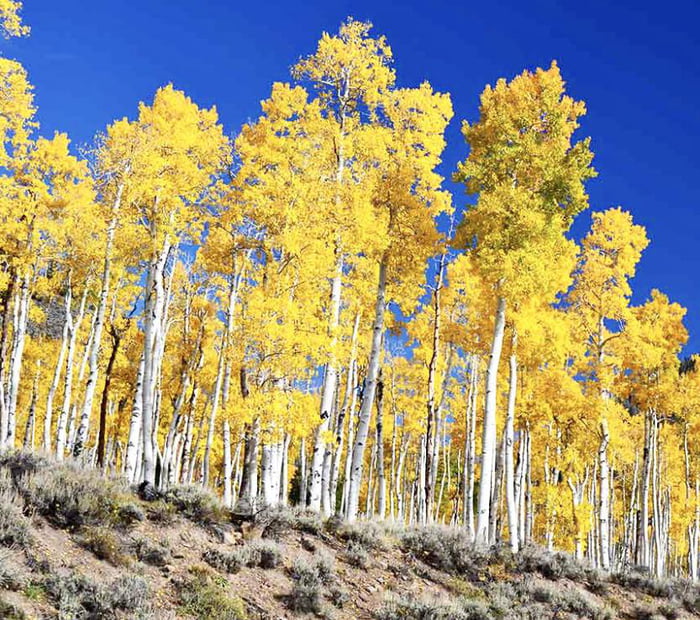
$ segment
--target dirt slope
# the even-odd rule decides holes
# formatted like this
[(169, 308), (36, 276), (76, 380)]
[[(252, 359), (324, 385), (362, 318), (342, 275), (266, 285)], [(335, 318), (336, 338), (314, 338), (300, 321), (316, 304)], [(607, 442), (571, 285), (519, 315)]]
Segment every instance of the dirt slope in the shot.
[(465, 620), (495, 618), (700, 618), (700, 589), (684, 581), (656, 581), (638, 573), (609, 576), (584, 567), (563, 554), (551, 554), (532, 547), (515, 558), (501, 548), (484, 551), (472, 547), (461, 530), (442, 528), (403, 529), (386, 524), (362, 523), (352, 526), (287, 508), (261, 512), (253, 523), (243, 522), (221, 507), (213, 496), (195, 487), (178, 488), (152, 502), (144, 502), (117, 480), (103, 479), (98, 473), (50, 464), (25, 455), (5, 455), (0, 461), (0, 618), (131, 618), (270, 619), (293, 618)]

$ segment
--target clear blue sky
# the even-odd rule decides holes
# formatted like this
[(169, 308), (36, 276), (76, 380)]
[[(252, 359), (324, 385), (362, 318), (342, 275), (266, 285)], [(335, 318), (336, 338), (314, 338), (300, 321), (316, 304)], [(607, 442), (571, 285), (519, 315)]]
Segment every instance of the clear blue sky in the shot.
[[(632, 212), (637, 222), (646, 226), (652, 242), (644, 256), (634, 283), (636, 303), (645, 300), (652, 288), (659, 288), (689, 309), (686, 322), (692, 333), (687, 352), (700, 351), (700, 253), (695, 245), (700, 235), (700, 34), (700, 4), (697, 0), (557, 2), (386, 2), (239, 2), (235, 0), (95, 0), (25, 0), (24, 17), (33, 30), (30, 39), (0, 43), (4, 54), (23, 61), (35, 86), (43, 133), (66, 130), (75, 142), (84, 143), (115, 118), (134, 115), (139, 100), (150, 100), (156, 88), (171, 81), (201, 105), (216, 105), (228, 133), (235, 133), (242, 123), (259, 115), (259, 101), (268, 96), (272, 81), (288, 79), (288, 69), (299, 57), (312, 52), (322, 31), (334, 31), (346, 16), (373, 21), (376, 32), (385, 34), (394, 52), (399, 84), (416, 85), (427, 78), (437, 90), (451, 92), (455, 110), (443, 170), (448, 177), (467, 152), (458, 129), (461, 119), (476, 119), (479, 94), (486, 83), (558, 60), (571, 95), (586, 101), (589, 109), (580, 133), (591, 136), (599, 177), (589, 184), (592, 209), (621, 205)], [(589, 215), (583, 215), (573, 228), (580, 235), (589, 225)], [(460, 187), (451, 185), (457, 206), (466, 203)]]

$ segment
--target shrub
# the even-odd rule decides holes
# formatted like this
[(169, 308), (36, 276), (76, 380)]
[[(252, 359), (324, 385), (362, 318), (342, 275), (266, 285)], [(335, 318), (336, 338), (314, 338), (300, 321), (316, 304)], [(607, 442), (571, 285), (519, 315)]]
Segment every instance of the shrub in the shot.
[(4, 452), (0, 457), (0, 468), (7, 470), (15, 487), (19, 489), (23, 483), (25, 477), (32, 475), (48, 466), (48, 462), (45, 458), (34, 452), (20, 451), (14, 451)]
[(20, 548), (24, 548), (28, 546), (30, 540), (28, 520), (23, 513), (21, 506), (22, 500), (11, 487), (9, 480), (1, 480), (2, 476), (0, 476), (0, 545), (8, 547), (16, 546)]
[(489, 620), (493, 617), (485, 604), (477, 601), (463, 601), (448, 603), (437, 601), (421, 601), (410, 598), (396, 598), (388, 600), (374, 615), (379, 620)]
[(239, 546), (228, 552), (219, 550), (215, 548), (211, 548), (204, 552), (202, 557), (208, 564), (219, 571), (234, 574), (245, 566), (250, 568), (257, 567), (265, 569), (274, 569), (282, 563), (282, 554), (278, 545), (272, 541), (259, 540), (246, 545)]
[(181, 485), (172, 487), (164, 496), (165, 501), (171, 504), (187, 518), (197, 523), (208, 525), (224, 522), (226, 516), (226, 510), (219, 500), (211, 491), (198, 485)]
[(643, 568), (622, 573), (616, 573), (611, 576), (611, 580), (619, 585), (626, 588), (639, 590), (647, 594), (656, 598), (672, 598), (674, 595), (682, 597), (687, 588), (681, 580), (674, 581), (667, 579), (657, 579), (651, 576)]
[(282, 563), (282, 553), (279, 545), (271, 541), (261, 540), (253, 542), (247, 546), (248, 552), (248, 558), (246, 565), (250, 567), (259, 567), (265, 569), (274, 569)]
[(125, 575), (119, 577), (113, 581), (109, 587), (110, 599), (111, 606), (117, 609), (127, 612), (134, 612), (140, 610), (144, 610), (147, 606), (149, 591), (146, 581), (141, 577), (133, 575)]
[(658, 606), (658, 611), (662, 616), (668, 620), (675, 620), (680, 617), (680, 611), (679, 606), (671, 603), (663, 603)]
[(573, 614), (578, 618), (589, 618), (593, 620), (606, 620), (614, 617), (611, 610), (600, 606), (597, 602), (584, 592), (552, 585), (547, 582), (525, 587), (525, 591), (529, 591), (532, 598), (536, 601), (549, 604), (559, 610)]
[(27, 617), (23, 611), (14, 605), (5, 601), (2, 599), (0, 599), (0, 617), (4, 620), (25, 620)]
[(353, 542), (365, 549), (382, 549), (386, 548), (385, 532), (381, 526), (375, 522), (371, 521), (357, 522), (350, 524), (345, 524), (337, 529), (337, 534), (341, 539), (349, 542)]
[(246, 547), (238, 547), (232, 551), (227, 552), (212, 548), (206, 550), (202, 555), (202, 559), (213, 568), (222, 572), (233, 574), (238, 572), (247, 564), (248, 555)]
[(294, 564), (292, 571), (292, 577), (294, 581), (293, 588), (288, 600), (289, 606), (293, 611), (319, 613), (322, 611), (322, 584), (319, 575), (312, 567), (297, 560)]
[(480, 572), (495, 558), (487, 549), (480, 548), (471, 543), (466, 532), (461, 529), (437, 526), (428, 526), (417, 528), (410, 528), (401, 534), (401, 544), (403, 549), (434, 568), (455, 574), (464, 575), (472, 579), (478, 578)]
[(327, 555), (317, 555), (310, 561), (300, 557), (294, 561), (291, 571), (291, 576), (294, 582), (291, 594), (288, 598), (288, 605), (293, 611), (318, 613), (322, 612), (323, 586), (330, 584), (333, 577), (333, 569), (332, 560)]
[(293, 508), (285, 506), (276, 506), (274, 507), (268, 507), (256, 515), (255, 519), (255, 523), (261, 526), (263, 533), (263, 537), (278, 539), (287, 532), (294, 530), (316, 535), (323, 530), (323, 523), (320, 516), (316, 512), (297, 507)]
[(24, 568), (18, 563), (14, 559), (9, 553), (3, 552), (0, 556), (0, 589), (12, 590), (15, 591), (23, 589), (27, 582), (27, 575)]
[(177, 517), (177, 511), (174, 505), (161, 500), (149, 505), (146, 515), (148, 520), (166, 526), (173, 524)]
[(328, 590), (328, 599), (335, 607), (339, 608), (343, 608), (350, 598), (348, 592), (344, 589), (337, 585), (331, 585)]
[(170, 549), (166, 542), (159, 542), (153, 543), (144, 538), (138, 538), (134, 540), (132, 547), (138, 560), (147, 564), (154, 566), (161, 567), (167, 564), (170, 558)]
[(327, 553), (319, 551), (314, 556), (312, 562), (312, 567), (313, 565), (323, 584), (329, 584), (333, 579), (335, 574), (334, 571), (334, 561), (332, 556)]
[(241, 599), (236, 597), (230, 597), (227, 593), (229, 582), (201, 567), (192, 567), (190, 571), (190, 575), (183, 581), (178, 584), (179, 590), (180, 605), (183, 612), (200, 620), (209, 620), (215, 618), (221, 620), (243, 620), (246, 616), (245, 607)]
[(369, 554), (365, 547), (354, 541), (350, 541), (344, 555), (344, 557), (349, 564), (356, 567), (366, 569), (370, 563)]
[(117, 518), (119, 525), (126, 526), (130, 526), (138, 522), (141, 522), (145, 520), (146, 516), (141, 507), (132, 502), (128, 502), (119, 507), (117, 515)]
[(83, 534), (78, 537), (78, 542), (81, 546), (90, 551), (98, 558), (106, 561), (115, 566), (124, 566), (129, 564), (129, 558), (125, 553), (120, 540), (112, 530), (104, 527), (90, 527), (85, 529)]
[(645, 605), (637, 605), (632, 611), (630, 617), (636, 620), (663, 620), (663, 616), (656, 613), (654, 607)]
[(117, 478), (104, 477), (94, 470), (84, 470), (68, 464), (40, 470), (26, 481), (24, 491), (27, 501), (57, 526), (70, 528), (87, 525), (113, 524), (118, 523), (118, 511), (127, 490), (123, 481)]
[[(500, 582), (493, 584), (489, 584), (487, 590), (489, 607), (495, 617), (502, 618), (511, 617), (514, 612), (513, 605), (517, 605), (518, 597), (518, 592), (512, 583), (508, 582)], [(483, 593), (479, 591), (476, 596), (483, 597)], [(465, 598), (476, 598), (473, 596), (469, 596)]]
[(530, 545), (523, 549), (517, 557), (517, 568), (522, 572), (537, 572), (549, 579), (567, 578), (573, 581), (583, 581), (587, 574), (587, 567), (572, 556), (562, 552), (551, 552), (541, 547)]
[(42, 584), (49, 598), (58, 609), (59, 617), (73, 620), (99, 618), (117, 618), (116, 612), (127, 612), (130, 618), (137, 618), (148, 611), (148, 590), (146, 582), (138, 576), (122, 576), (105, 586), (101, 586), (84, 576), (75, 573), (65, 576), (53, 574), (45, 578)]

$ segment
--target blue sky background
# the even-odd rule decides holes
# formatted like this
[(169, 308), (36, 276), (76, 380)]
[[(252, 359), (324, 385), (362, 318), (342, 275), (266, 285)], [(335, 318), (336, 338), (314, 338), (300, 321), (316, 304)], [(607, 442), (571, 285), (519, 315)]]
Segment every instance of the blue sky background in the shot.
[[(700, 2), (673, 0), (662, 3), (617, 1), (455, 2), (242, 2), (219, 0), (94, 0), (25, 0), (24, 15), (33, 32), (27, 40), (0, 42), (3, 53), (24, 63), (35, 86), (42, 132), (67, 131), (76, 144), (87, 142), (115, 118), (134, 116), (139, 100), (150, 101), (156, 88), (171, 81), (202, 106), (216, 105), (228, 133), (234, 134), (243, 123), (258, 116), (260, 101), (268, 96), (273, 81), (287, 80), (292, 63), (313, 51), (323, 30), (334, 31), (348, 15), (374, 22), (376, 32), (385, 34), (393, 49), (399, 85), (412, 86), (428, 79), (437, 90), (451, 92), (456, 115), (449, 129), (443, 171), (448, 178), (467, 151), (458, 128), (462, 119), (476, 120), (479, 94), (486, 84), (558, 60), (570, 94), (587, 102), (589, 112), (582, 122), (581, 136), (590, 134), (599, 176), (589, 184), (592, 210), (620, 205), (632, 212), (637, 222), (645, 225), (652, 242), (645, 253), (634, 282), (635, 302), (643, 302), (656, 287), (689, 309), (686, 322), (692, 334), (686, 352), (700, 352), (700, 256), (696, 245), (700, 235), (700, 36)], [(583, 235), (591, 220), (586, 213), (575, 223), (574, 234)], [(460, 186), (448, 183), (460, 208), (467, 202)]]

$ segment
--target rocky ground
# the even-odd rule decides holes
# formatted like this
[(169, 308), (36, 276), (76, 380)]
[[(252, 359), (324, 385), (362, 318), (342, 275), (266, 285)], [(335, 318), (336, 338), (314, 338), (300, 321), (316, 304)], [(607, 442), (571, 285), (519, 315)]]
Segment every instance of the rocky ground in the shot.
[(152, 501), (144, 501), (119, 481), (68, 465), (51, 464), (39, 458), (19, 453), (0, 457), (0, 618), (59, 618), (69, 620), (99, 618), (285, 619), (294, 618), (457, 620), (499, 618), (700, 618), (700, 588), (682, 580), (656, 581), (641, 573), (608, 575), (579, 564), (566, 554), (553, 554), (532, 546), (515, 557), (500, 547), (484, 551), (473, 547), (461, 530), (437, 527), (407, 529), (380, 523), (345, 524), (335, 520), (324, 521), (305, 511), (282, 509), (263, 511), (253, 522), (241, 521), (224, 509), (215, 497), (198, 487), (178, 487)]

